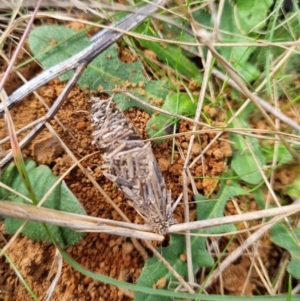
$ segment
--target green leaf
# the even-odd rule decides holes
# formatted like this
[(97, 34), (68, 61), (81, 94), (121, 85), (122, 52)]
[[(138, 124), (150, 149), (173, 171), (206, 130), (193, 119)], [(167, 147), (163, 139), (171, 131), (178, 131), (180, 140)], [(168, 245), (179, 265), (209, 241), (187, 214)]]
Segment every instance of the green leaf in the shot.
[(243, 32), (248, 33), (253, 30), (254, 26), (256, 30), (263, 28), (266, 25), (267, 17), (270, 7), (274, 4), (274, 0), (253, 0), (251, 1), (237, 0), (235, 9), (237, 21), (239, 24)]
[[(93, 90), (107, 90), (108, 93), (113, 90), (117, 91), (123, 89), (131, 92), (141, 98), (149, 102), (162, 98), (164, 99), (168, 92), (165, 81), (150, 81), (142, 74), (143, 66), (139, 61), (132, 63), (126, 64), (120, 61), (116, 44), (114, 44), (92, 61), (84, 71), (78, 83), (82, 87), (88, 87)], [(45, 69), (49, 68), (69, 58), (80, 51), (92, 44), (84, 33), (75, 31), (71, 29), (61, 26), (41, 26), (31, 31), (28, 39), (30, 48), (33, 53), (40, 61)], [(137, 102), (130, 99), (122, 94), (116, 93), (114, 100), (120, 110), (125, 110), (130, 107), (140, 107), (151, 113), (151, 110)], [(62, 81), (70, 78), (73, 72), (73, 70), (59, 77)]]
[(300, 195), (300, 167), (297, 165), (290, 165), (289, 168), (290, 172), (294, 172), (295, 173), (295, 177), (293, 180), (293, 182), (287, 185), (285, 185), (284, 189), (286, 193), (287, 194), (291, 197), (297, 199), (299, 199)]
[(251, 192), (255, 201), (260, 208), (263, 209), (265, 208), (266, 200), (265, 195), (264, 186), (259, 186), (259, 188), (257, 189), (255, 189)]
[[(183, 55), (183, 51), (180, 47), (168, 44), (163, 44), (147, 40), (141, 39), (137, 39), (141, 46), (145, 47), (144, 48), (152, 50), (160, 60), (166, 64), (167, 66), (173, 68), (177, 72), (187, 77), (196, 79), (200, 83), (202, 80), (202, 75), (201, 75), (198, 67), (192, 62)], [(154, 29), (148, 24), (144, 23), (137, 27), (134, 31), (145, 35), (159, 38)]]
[[(186, 254), (185, 239), (184, 235), (170, 235), (170, 246), (158, 250), (169, 263), (181, 276), (187, 280), (187, 263), (181, 259), (181, 255)], [(142, 286), (153, 287), (159, 280), (164, 279), (166, 280), (166, 288), (171, 281), (177, 281), (164, 265), (155, 257), (154, 257), (146, 261), (145, 265), (139, 278), (137, 284)], [(213, 266), (213, 260), (206, 250), (205, 239), (203, 244), (203, 238), (193, 236), (191, 240), (191, 245), (194, 271), (199, 267), (209, 266)], [(141, 292), (136, 292), (134, 300), (139, 301), (166, 301), (173, 300), (168, 297), (148, 295)]]
[[(291, 154), (287, 149), (281, 142), (278, 147), (277, 160), (278, 164), (284, 164), (289, 163), (293, 161), (293, 158)], [(262, 151), (265, 159), (267, 163), (272, 163), (274, 155), (274, 144), (271, 144), (267, 141), (262, 141)]]
[(197, 53), (199, 49), (195, 46), (188, 45), (189, 43), (193, 43), (196, 44), (197, 40), (194, 35), (193, 35), (186, 31), (181, 29), (184, 28), (189, 29), (190, 27), (190, 22), (189, 20), (185, 20), (182, 18), (174, 16), (172, 20), (172, 24), (167, 22), (159, 21), (157, 19), (157, 28), (159, 28), (160, 32), (166, 40), (167, 39), (172, 39), (173, 41), (184, 42), (187, 44), (184, 48), (181, 48), (183, 55), (188, 58), (192, 58), (195, 57), (195, 53)]
[[(279, 223), (274, 225), (271, 229), (271, 240), (276, 244), (285, 249), (289, 252), (291, 256), (291, 260), (287, 266), (287, 271), (294, 277), (298, 279), (300, 279), (300, 247), (289, 229), (285, 223)], [(293, 228), (294, 232), (299, 241), (300, 239), (300, 229), (298, 228)]]
[[(240, 186), (236, 180), (232, 180), (228, 181), (222, 180), (219, 190), (217, 194), (214, 199), (209, 199), (201, 195), (196, 195), (195, 198), (196, 202), (198, 202), (197, 207), (197, 216), (198, 220), (205, 220), (224, 216), (224, 211), (226, 204), (232, 197), (240, 195), (247, 195), (249, 192)], [(227, 225), (222, 225), (206, 229), (201, 230), (201, 233), (219, 234), (220, 233), (232, 232), (236, 230), (235, 226), (232, 223)], [(234, 176), (230, 172), (224, 173), (222, 177), (227, 178)]]
[(257, 166), (251, 154), (246, 145), (245, 138), (248, 141), (261, 167), (264, 165), (264, 159), (262, 155), (261, 150), (258, 143), (256, 139), (247, 137), (243, 137), (239, 135), (231, 135), (230, 139), (234, 144), (234, 153), (231, 162), (231, 167), (242, 180), (250, 184), (254, 185), (258, 184), (262, 181), (262, 177), (258, 170)]
[[(256, 64), (250, 64), (249, 61), (250, 57), (256, 48), (254, 47), (242, 46), (237, 47), (221, 47), (217, 49), (223, 57), (234, 66), (241, 75), (249, 82), (255, 80), (260, 74)], [(240, 32), (238, 24), (235, 23), (234, 7), (229, 1), (225, 1), (224, 7), (221, 19), (220, 26), (220, 32), (222, 32), (222, 39), (224, 43), (248, 43), (252, 40), (244, 34)], [(208, 27), (213, 28), (212, 19), (209, 13), (203, 10), (198, 10), (193, 14), (195, 19), (201, 24)]]
[[(248, 62), (249, 58), (256, 48), (244, 46), (245, 47), (223, 47), (219, 50), (223, 56), (236, 67), (237, 71), (249, 82), (250, 82), (257, 78), (260, 74), (260, 72), (255, 65), (251, 66)], [(241, 34), (235, 21), (234, 14), (234, 10), (232, 4), (227, 1), (225, 3), (223, 12), (221, 20), (221, 29), (226, 32), (222, 35), (224, 42), (234, 43), (235, 42), (240, 43), (244, 42), (249, 44), (249, 38)]]
[[(300, 37), (300, 11), (297, 9), (291, 13), (287, 14), (285, 18), (278, 18), (278, 9), (280, 12), (282, 8), (282, 4), (280, 1), (276, 1), (272, 14), (272, 15), (268, 21), (268, 25), (266, 31), (265, 39), (267, 43), (281, 43), (298, 40)], [(280, 81), (281, 85), (278, 85), (278, 91), (279, 95), (285, 95), (288, 93), (290, 99), (293, 97), (290, 90), (292, 89), (294, 97), (299, 97), (299, 85), (295, 85), (295, 76), (298, 76), (299, 72), (299, 66), (298, 62), (299, 58), (299, 54), (293, 53), (289, 58), (276, 73), (275, 79)], [(271, 58), (278, 58), (286, 51), (281, 47), (258, 47), (251, 57), (251, 62), (263, 70), (264, 69), (267, 75), (270, 70)]]
[[(85, 211), (77, 199), (68, 188), (64, 182), (61, 182), (53, 191), (44, 203), (42, 207), (68, 212), (86, 215)], [(57, 181), (57, 177), (53, 175), (50, 169), (46, 166), (41, 165), (37, 167), (34, 161), (30, 160), (26, 160), (25, 165), (31, 183), (38, 201), (40, 201), (53, 185)], [(60, 227), (53, 225), (47, 225), (50, 231), (61, 246), (66, 247), (74, 244), (81, 240), (84, 235), (83, 233), (76, 232), (68, 228)], [(1, 176), (1, 181), (5, 184), (27, 197), (29, 196), (26, 188), (17, 170), (16, 166), (12, 162)], [(31, 239), (36, 240), (51, 241), (44, 227), (43, 228), (39, 222), (28, 222), (22, 232), (25, 235)], [(13, 218), (6, 218), (5, 223), (5, 228), (8, 234), (14, 234), (25, 221)], [(0, 187), (0, 198), (12, 201), (17, 203), (32, 204), (20, 197)]]
[[(170, 93), (166, 98), (162, 108), (163, 109), (169, 112), (174, 113), (185, 116), (190, 117), (194, 116), (197, 107), (195, 101), (191, 99), (189, 95), (185, 93)], [(162, 114), (153, 114), (149, 120), (146, 127), (147, 134), (150, 138), (161, 137), (165, 135), (171, 134), (173, 131), (173, 125), (177, 123), (179, 119), (168, 115)], [(165, 141), (165, 139), (154, 140), (158, 143), (161, 143)]]
[[(240, 135), (230, 135), (230, 139), (233, 143), (233, 147), (234, 151), (233, 156), (231, 162), (231, 167), (240, 178), (244, 181), (250, 184), (257, 185), (262, 181), (262, 177), (252, 156), (247, 146), (246, 142), (247, 140), (257, 160), (262, 168), (266, 163), (264, 157), (262, 153), (262, 149), (257, 140), (251, 137), (244, 137)], [(235, 128), (243, 127), (241, 128), (249, 128), (250, 126), (246, 120), (248, 116), (239, 116), (232, 126)]]

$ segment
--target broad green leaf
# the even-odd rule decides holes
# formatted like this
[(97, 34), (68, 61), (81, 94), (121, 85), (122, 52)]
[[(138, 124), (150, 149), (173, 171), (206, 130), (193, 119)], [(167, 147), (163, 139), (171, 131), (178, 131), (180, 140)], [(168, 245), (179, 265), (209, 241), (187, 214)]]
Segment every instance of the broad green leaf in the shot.
[[(197, 43), (195, 36), (191, 34), (186, 31), (182, 30), (182, 28), (190, 28), (190, 22), (189, 20), (185, 20), (181, 18), (176, 18), (175, 15), (173, 20), (172, 18), (172, 24), (170, 23), (157, 21), (157, 28), (158, 28), (165, 39), (171, 39), (174, 41), (178, 41), (188, 43)], [(189, 58), (191, 58), (195, 57), (195, 53), (197, 53), (199, 49), (196, 46), (186, 45), (185, 46), (182, 50), (183, 55)]]
[[(276, 13), (274, 11), (268, 23), (266, 34), (263, 38), (269, 43), (281, 43), (298, 40), (300, 37), (300, 10), (298, 9), (286, 15), (286, 18), (276, 18), (275, 17)], [(288, 60), (285, 63), (276, 73), (276, 80), (279, 80), (281, 84), (276, 86), (280, 95), (288, 93), (290, 99), (291, 95), (288, 86), (292, 89), (295, 96), (299, 96), (299, 85), (295, 85), (295, 77), (299, 72), (299, 63), (298, 65), (299, 55), (296, 53), (292, 53)], [(271, 64), (270, 59), (273, 58), (277, 58), (285, 52), (285, 49), (281, 47), (258, 47), (251, 57), (251, 63), (256, 65), (260, 68), (265, 70), (267, 65)], [(282, 6), (277, 0), (275, 10), (281, 10)], [(275, 19), (273, 23), (274, 17)]]
[(274, 4), (274, 0), (253, 0), (251, 1), (237, 0), (235, 5), (236, 19), (240, 27), (244, 33), (248, 33), (254, 29), (254, 26), (256, 30), (263, 28), (266, 24), (267, 20), (267, 16), (269, 12), (270, 7)]
[(184, 93), (172, 93), (167, 96), (162, 108), (167, 111), (168, 111), (172, 113), (176, 113), (180, 115), (189, 116), (194, 116), (196, 111), (197, 106), (196, 104), (196, 100), (191, 98), (188, 94)]
[[(197, 108), (195, 101), (191, 99), (189, 95), (185, 93), (170, 93), (166, 98), (162, 108), (163, 109), (170, 112), (190, 117), (194, 116)], [(153, 114), (149, 120), (146, 127), (147, 134), (151, 138), (159, 137), (173, 133), (173, 125), (179, 121), (178, 119), (168, 115), (162, 114)], [(161, 143), (165, 141), (165, 139), (161, 139), (156, 141), (155, 139), (156, 143)]]
[[(170, 235), (170, 245), (167, 247), (159, 249), (159, 251), (162, 255), (183, 278), (187, 279), (187, 263), (180, 256), (186, 254), (185, 239), (184, 235)], [(147, 260), (140, 276), (137, 281), (137, 284), (142, 286), (153, 287), (159, 280), (166, 279), (166, 286), (161, 288), (165, 288), (169, 285), (170, 281), (177, 281), (163, 264), (155, 257), (152, 258)], [(205, 239), (193, 236), (191, 250), (192, 248), (193, 267), (195, 271), (198, 267), (213, 266), (213, 260), (206, 250)], [(166, 301), (173, 300), (168, 297), (148, 295), (140, 292), (136, 292), (134, 300), (139, 301)]]
[[(202, 80), (202, 76), (198, 67), (192, 62), (183, 55), (183, 51), (180, 47), (168, 44), (163, 44), (143, 39), (137, 39), (141, 46), (145, 47), (144, 48), (152, 50), (160, 60), (166, 64), (166, 66), (173, 68), (176, 72), (181, 74), (187, 77), (197, 79), (200, 83)], [(144, 23), (137, 27), (134, 31), (148, 36), (159, 37), (151, 26), (145, 23)]]
[(265, 208), (266, 201), (264, 187), (261, 186), (260, 185), (258, 189), (255, 189), (251, 192), (253, 196), (255, 201), (260, 208), (263, 209)]
[[(277, 164), (285, 164), (293, 161), (293, 158), (291, 154), (287, 149), (281, 142), (278, 147), (278, 151), (277, 156), (278, 157)], [(267, 141), (262, 141), (262, 151), (265, 158), (266, 162), (270, 163), (273, 161), (274, 153), (274, 144), (271, 144)]]
[[(255, 47), (242, 46), (240, 47), (221, 47), (220, 51), (223, 56), (236, 67), (237, 71), (249, 82), (257, 78), (260, 74), (260, 72), (255, 65), (251, 66), (248, 62), (248, 60), (255, 49)], [(234, 10), (232, 4), (228, 1), (226, 1), (224, 7), (221, 20), (221, 27), (225, 32), (222, 36), (225, 42), (250, 43), (249, 38), (243, 36), (239, 30), (234, 18)]]
[[(291, 275), (297, 279), (300, 279), (300, 247), (289, 229), (286, 224), (282, 223), (277, 223), (279, 224), (274, 225), (271, 230), (271, 240), (276, 244), (285, 249), (289, 252), (291, 256), (291, 260), (287, 266), (287, 270)], [(299, 228), (295, 228), (293, 229), (298, 239), (299, 242), (300, 239), (300, 230)]]
[[(234, 66), (237, 70), (246, 80), (246, 81), (250, 82), (257, 78), (260, 74), (260, 72), (255, 64), (251, 64), (248, 62), (250, 57), (256, 48), (254, 47), (242, 46), (237, 47), (221, 47), (217, 49), (223, 57)], [(234, 9), (233, 5), (229, 1), (225, 1), (224, 7), (221, 19), (220, 27), (220, 31), (222, 34), (222, 40), (226, 43), (250, 43), (251, 39), (239, 31), (239, 28), (235, 22)], [(199, 23), (209, 27), (213, 28), (212, 20), (210, 14), (203, 10), (199, 10), (194, 13), (194, 17)]]
[[(196, 202), (198, 202), (197, 207), (197, 216), (198, 220), (205, 220), (224, 216), (224, 211), (226, 204), (232, 197), (240, 195), (245, 195), (249, 193), (248, 191), (241, 187), (237, 181), (233, 179), (229, 181), (222, 180), (219, 190), (217, 194), (214, 199), (209, 199), (201, 195), (196, 195), (195, 198)], [(235, 226), (231, 224), (227, 225), (222, 225), (207, 229), (201, 230), (201, 233), (205, 233), (216, 234), (222, 233), (231, 232), (236, 230)], [(230, 173), (224, 173), (225, 178), (232, 176)]]
[[(42, 206), (48, 208), (79, 214), (86, 214), (84, 209), (77, 199), (68, 188), (64, 182), (61, 182), (54, 190)], [(25, 165), (37, 199), (40, 200), (52, 186), (57, 181), (57, 177), (53, 175), (50, 169), (46, 166), (38, 166), (31, 160), (26, 160)], [(60, 227), (53, 225), (47, 225), (50, 231), (56, 240), (63, 248), (74, 244), (81, 240), (84, 234), (82, 233), (76, 232), (68, 228)], [(1, 176), (1, 182), (2, 182), (25, 196), (29, 197), (26, 187), (24, 185), (15, 165), (11, 163)], [(46, 232), (45, 228), (38, 222), (28, 222), (22, 232), (25, 235), (31, 239), (36, 240), (51, 241)], [(14, 234), (25, 221), (13, 218), (6, 218), (5, 223), (5, 228), (8, 234)], [(30, 204), (22, 198), (0, 187), (0, 199), (6, 200), (18, 203)]]
[[(159, 99), (164, 99), (168, 92), (164, 81), (149, 81), (143, 74), (142, 69), (142, 65), (139, 61), (127, 64), (120, 61), (118, 55), (117, 44), (110, 47), (91, 62), (83, 73), (78, 83), (82, 87), (87, 87), (96, 91), (100, 90), (117, 91), (121, 89), (129, 91), (135, 94), (139, 97), (149, 102)], [(30, 48), (33, 53), (39, 60), (45, 69), (49, 68), (69, 58), (80, 51), (92, 44), (85, 34), (62, 26), (41, 26), (31, 31), (28, 39)], [(122, 94), (117, 93), (114, 98), (120, 110), (125, 110), (130, 107), (141, 107), (150, 113), (151, 110), (137, 102), (130, 99)], [(72, 71), (59, 77), (62, 81), (70, 78)]]
[[(153, 114), (151, 118), (148, 120), (146, 128), (147, 134), (149, 138), (154, 138), (161, 137), (167, 135), (169, 135), (173, 133), (174, 126), (178, 121), (178, 119), (164, 114)], [(164, 142), (167, 140), (165, 139), (157, 139), (156, 138), (155, 143), (159, 144)]]
[[(79, 52), (89, 45), (89, 41), (84, 32), (77, 32), (71, 29), (61, 26), (51, 26), (47, 25), (45, 26), (37, 27), (31, 31), (29, 35), (28, 40), (29, 45), (32, 52), (35, 56), (42, 64), (45, 69), (48, 69), (61, 62), (69, 58), (73, 55)], [(65, 81), (69, 79), (74, 72), (70, 71), (58, 77), (60, 80)]]
[[(230, 139), (233, 143), (233, 147), (234, 153), (231, 162), (231, 167), (240, 178), (247, 183), (255, 185), (260, 183), (262, 181), (262, 177), (254, 160), (247, 146), (246, 142), (247, 140), (257, 160), (262, 168), (266, 163), (264, 157), (262, 153), (262, 149), (257, 140), (251, 137), (244, 137), (240, 135), (230, 135)], [(240, 127), (245, 128), (249, 128), (248, 122), (246, 121), (247, 117), (243, 115), (238, 118), (232, 125), (235, 129)]]

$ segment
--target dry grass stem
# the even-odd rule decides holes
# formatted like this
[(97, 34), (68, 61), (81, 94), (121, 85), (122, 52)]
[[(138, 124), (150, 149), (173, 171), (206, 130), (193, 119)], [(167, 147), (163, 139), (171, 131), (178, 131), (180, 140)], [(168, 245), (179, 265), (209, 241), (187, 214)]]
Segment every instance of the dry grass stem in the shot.
[[(162, 240), (164, 236), (153, 233), (150, 233), (152, 227), (145, 225), (137, 225), (132, 223), (122, 222), (110, 220), (87, 216), (65, 212), (40, 207), (40, 208), (34, 206), (22, 204), (16, 204), (9, 202), (1, 201), (0, 206), (0, 211), (1, 215), (18, 218), (26, 220), (37, 221), (62, 226), (66, 226), (78, 230), (88, 231), (92, 230), (101, 232), (105, 225), (131, 229), (135, 229), (138, 231), (147, 231), (147, 235), (153, 234), (152, 239)], [(267, 217), (273, 217), (278, 221), (284, 218), (284, 216), (290, 216), (300, 211), (300, 203), (296, 202), (293, 204), (279, 208), (267, 209), (255, 212), (246, 213), (200, 221), (186, 223), (173, 225), (169, 227), (169, 233), (178, 233), (190, 230), (195, 230), (227, 224), (260, 219)], [(127, 233), (128, 237), (132, 236)]]
[(260, 219), (268, 217), (277, 216), (278, 221), (286, 216), (290, 216), (299, 212), (300, 208), (300, 202), (296, 200), (293, 204), (281, 207), (269, 209), (235, 215), (228, 216), (206, 220), (200, 221), (196, 221), (184, 224), (178, 224), (170, 226), (169, 233), (176, 233), (185, 231), (189, 230), (193, 230), (211, 227), (221, 225), (232, 223), (236, 223), (240, 222), (253, 220)]
[(164, 237), (161, 235), (149, 232), (145, 232), (151, 230), (145, 226), (132, 224), (133, 223), (120, 222), (104, 219), (59, 211), (51, 209), (23, 204), (16, 204), (6, 201), (1, 201), (0, 206), (0, 211), (1, 215), (32, 221), (67, 227), (71, 228), (78, 231), (87, 232), (89, 231), (94, 232), (104, 232), (110, 234), (143, 239), (163, 241)]
[(62, 256), (58, 250), (57, 247), (55, 251), (55, 256), (53, 262), (52, 261), (52, 266), (48, 276), (48, 281), (55, 267), (55, 265), (57, 266), (56, 273), (56, 274), (50, 285), (48, 289), (44, 300), (47, 301), (51, 300), (51, 298), (54, 293), (56, 287), (60, 278), (62, 272), (63, 264), (63, 260)]
[(220, 264), (214, 271), (205, 284), (204, 288), (206, 288), (210, 286), (229, 265), (240, 257), (247, 248), (251, 247), (257, 240), (261, 238), (263, 234), (267, 232), (278, 220), (277, 218), (274, 218), (267, 224), (263, 226), (257, 231), (246, 239), (244, 243), (228, 255)]

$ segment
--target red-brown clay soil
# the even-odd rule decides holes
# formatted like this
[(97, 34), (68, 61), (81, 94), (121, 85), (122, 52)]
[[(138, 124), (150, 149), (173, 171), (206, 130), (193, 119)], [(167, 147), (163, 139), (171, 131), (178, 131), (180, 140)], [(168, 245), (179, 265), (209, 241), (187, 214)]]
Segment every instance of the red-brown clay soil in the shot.
[[(130, 240), (106, 234), (96, 233), (90, 233), (79, 243), (67, 249), (68, 253), (80, 263), (87, 268), (121, 280), (135, 282), (144, 264), (143, 259)], [(61, 128), (56, 121), (51, 121), (52, 126), (78, 159), (97, 151), (91, 143), (93, 129), (90, 120), (90, 97), (77, 88), (75, 87), (56, 116), (62, 121), (67, 131), (70, 131), (76, 140)], [(47, 279), (54, 255), (54, 249), (50, 244), (39, 242), (34, 242), (20, 235), (7, 253), (18, 267), (36, 294), (42, 299), (50, 283)], [(61, 278), (56, 290), (56, 300), (102, 300), (127, 300), (123, 292), (111, 286), (100, 283), (81, 275), (65, 264)], [(88, 215), (111, 219), (122, 220), (83, 174), (79, 168), (75, 168), (65, 179), (68, 186), (83, 205)], [(45, 164), (51, 167), (55, 175), (59, 176), (71, 166), (72, 161), (58, 142), (48, 131), (44, 129), (23, 152), (25, 156), (33, 158), (40, 164)], [(167, 186), (172, 192), (173, 200), (182, 192), (182, 185), (181, 173), (184, 162), (176, 149), (172, 164), (172, 142), (167, 142), (158, 146), (154, 145), (153, 149), (166, 181)], [(131, 220), (136, 223), (143, 223), (142, 219), (125, 200), (121, 192), (108, 180), (103, 176), (100, 169), (101, 161), (101, 154), (97, 154), (82, 163), (91, 173), (106, 192)], [(40, 104), (36, 97), (31, 95), (11, 110), (16, 129), (22, 128), (25, 124), (42, 116), (46, 111)], [(223, 171), (225, 164), (224, 157), (217, 155), (218, 150), (230, 157), (231, 151), (228, 142), (223, 141), (215, 144), (207, 156), (204, 169), (207, 176), (218, 176)], [(27, 293), (13, 276), (14, 281), (7, 279), (0, 284), (3, 291), (9, 292), (8, 296), (12, 295), (12, 300), (26, 300)], [(38, 91), (50, 107), (61, 91), (64, 85), (56, 79)], [(136, 127), (143, 138), (145, 138), (145, 125), (149, 117), (145, 112), (132, 108), (126, 112), (126, 115)], [(214, 188), (215, 182), (211, 180), (197, 180), (197, 187), (207, 192)], [(188, 137), (183, 136), (178, 141), (185, 154), (188, 146)], [(192, 159), (200, 152), (200, 144), (194, 143)], [(180, 207), (175, 216), (179, 222), (183, 222), (183, 211)], [(203, 167), (198, 163), (193, 171), (201, 176)], [(180, 131), (185, 131), (191, 127), (183, 121), (179, 127)], [(208, 136), (202, 138), (202, 148), (212, 138)], [(1, 128), (4, 128), (4, 123), (1, 119)], [(192, 201), (192, 192), (189, 197)]]

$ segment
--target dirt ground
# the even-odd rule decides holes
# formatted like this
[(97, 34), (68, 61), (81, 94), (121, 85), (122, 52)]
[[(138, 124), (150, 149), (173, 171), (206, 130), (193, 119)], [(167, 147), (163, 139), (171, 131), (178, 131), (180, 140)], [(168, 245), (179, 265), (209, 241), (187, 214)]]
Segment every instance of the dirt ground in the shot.
[[(143, 259), (133, 246), (130, 239), (103, 234), (91, 233), (86, 236), (83, 241), (67, 249), (70, 255), (87, 268), (121, 280), (135, 282), (143, 266)], [(77, 159), (96, 151), (91, 142), (93, 130), (90, 119), (90, 96), (82, 92), (79, 88), (75, 88), (70, 94), (57, 116), (63, 123), (66, 129), (71, 132), (76, 141), (53, 120), (51, 123), (59, 135), (77, 157)], [(34, 242), (24, 237), (19, 237), (8, 253), (20, 270), (39, 297), (43, 297), (50, 283), (47, 279), (54, 253), (54, 249), (51, 245), (39, 242)], [(114, 287), (102, 284), (87, 278), (74, 271), (65, 264), (59, 285), (56, 291), (56, 300), (103, 300), (126, 300), (125, 296)], [(105, 202), (103, 198), (78, 168), (72, 171), (65, 179), (68, 186), (83, 205), (89, 215), (110, 219), (121, 220), (115, 211)], [(59, 176), (71, 165), (72, 161), (51, 135), (45, 129), (24, 151), (24, 155), (33, 158), (40, 164), (46, 164), (51, 167), (54, 173)], [(181, 179), (181, 173), (184, 161), (175, 150), (174, 163), (171, 165), (172, 145), (171, 141), (158, 146), (154, 145), (153, 149), (166, 181), (167, 186), (172, 192), (173, 200), (182, 192)], [(83, 166), (90, 169), (93, 175), (104, 190), (120, 207), (133, 222), (143, 223), (141, 217), (128, 205), (121, 192), (116, 189), (113, 184), (102, 175), (100, 169), (102, 155), (98, 154), (83, 162)], [(17, 130), (26, 124), (44, 115), (46, 111), (32, 94), (19, 105), (11, 110)], [(216, 158), (213, 154), (214, 150), (219, 150), (230, 155), (231, 151), (227, 141), (215, 145), (206, 159), (205, 171), (207, 176), (218, 176), (224, 169), (224, 158)], [(145, 126), (149, 117), (147, 113), (136, 109), (131, 109), (126, 112), (127, 116), (139, 131), (141, 136), (145, 138)], [(38, 91), (49, 107), (61, 91), (64, 86), (58, 79)], [(22, 286), (17, 283), (10, 283), (8, 278), (1, 286), (3, 290), (12, 294), (12, 300), (25, 300), (27, 294)], [(197, 185), (199, 189), (209, 192), (214, 186), (214, 180), (198, 180)], [(185, 153), (188, 145), (188, 137), (182, 137), (178, 141)], [(183, 210), (177, 210), (175, 217), (179, 222), (183, 221)], [(192, 159), (200, 152), (200, 145), (195, 143)], [(186, 131), (191, 126), (185, 123), (180, 123), (180, 131)], [(197, 165), (195, 171), (198, 175), (202, 174), (202, 166)], [(211, 137), (202, 137), (204, 147)], [(2, 119), (1, 128), (5, 127)]]
[[(82, 241), (66, 250), (75, 260), (86, 268), (120, 280), (135, 283), (144, 264), (144, 259), (134, 247), (131, 239), (98, 233), (88, 233)], [(80, 159), (96, 150), (91, 142), (93, 129), (91, 125), (90, 106), (91, 93), (83, 92), (76, 86), (71, 92), (56, 116), (63, 123), (65, 131), (55, 119), (50, 123), (71, 151)], [(7, 253), (36, 295), (43, 300), (54, 275), (49, 275), (55, 251), (51, 244), (32, 241), (20, 234)], [(63, 270), (52, 300), (67, 301), (108, 301), (118, 301), (133, 300), (133, 295), (110, 285), (104, 284), (82, 275), (64, 263)], [(75, 168), (65, 179), (68, 186), (84, 207), (88, 215), (109, 219), (121, 220), (120, 216), (107, 204), (104, 198), (84, 175), (79, 168)], [(24, 156), (32, 158), (40, 164), (47, 164), (56, 176), (60, 176), (73, 162), (49, 131), (45, 130), (23, 151)], [(184, 162), (178, 151), (179, 145), (186, 154), (189, 139), (187, 135), (177, 139), (174, 154), (174, 160), (171, 164), (173, 141), (158, 145), (153, 144), (153, 150), (166, 181), (167, 186), (172, 192), (172, 196), (175, 200), (182, 191), (182, 181), (181, 174)], [(202, 176), (203, 172), (208, 178), (196, 180), (198, 191), (207, 195), (215, 186), (215, 180), (209, 178), (219, 176), (226, 167), (226, 163), (232, 152), (226, 135), (215, 143), (205, 157), (204, 167), (199, 160), (192, 171), (193, 175)], [(225, 271), (223, 285), (227, 294), (236, 295), (240, 293), (245, 282), (250, 282), (244, 294), (253, 295), (260, 287), (259, 278), (254, 270), (251, 274), (251, 280), (247, 278), (251, 261), (246, 253), (241, 259)], [(142, 219), (126, 201), (120, 191), (101, 174), (101, 153), (82, 161), (84, 165), (105, 191), (130, 219), (133, 223), (143, 223)], [(4, 258), (0, 258), (0, 300), (32, 300)], [(16, 130), (44, 115), (46, 110), (33, 94), (11, 109)], [(265, 236), (261, 249), (263, 262), (268, 262), (269, 272), (273, 273), (277, 266), (281, 253)], [(50, 107), (65, 85), (58, 80), (54, 80), (37, 91)], [(147, 113), (134, 108), (127, 111), (126, 115), (138, 130), (142, 138), (145, 138), (145, 126), (149, 117)], [(214, 136), (214, 134), (206, 134), (198, 138), (202, 141), (194, 143), (192, 161)], [(224, 113), (214, 108), (206, 107), (206, 111), (215, 122), (224, 122)], [(36, 75), (39, 69), (37, 65), (31, 64), (20, 71), (28, 78)], [(8, 95), (21, 84), (13, 74), (5, 87)], [(0, 248), (11, 238), (5, 232), (2, 221), (0, 235)], [(180, 224), (183, 220), (183, 206), (179, 205), (174, 216)], [(182, 121), (177, 130), (183, 133), (191, 129), (191, 125)], [(0, 139), (6, 136), (4, 120), (0, 119)], [(220, 284), (216, 283), (209, 289), (209, 293), (220, 293)], [(226, 213), (237, 213), (229, 201)], [(225, 247), (230, 237), (223, 237), (219, 248)], [(250, 204), (252, 211), (257, 209), (255, 202), (251, 200)], [(231, 245), (230, 252), (238, 245), (238, 239)], [(190, 189), (189, 198), (192, 202), (192, 193)], [(191, 204), (191, 212), (194, 213), (194, 208)]]

